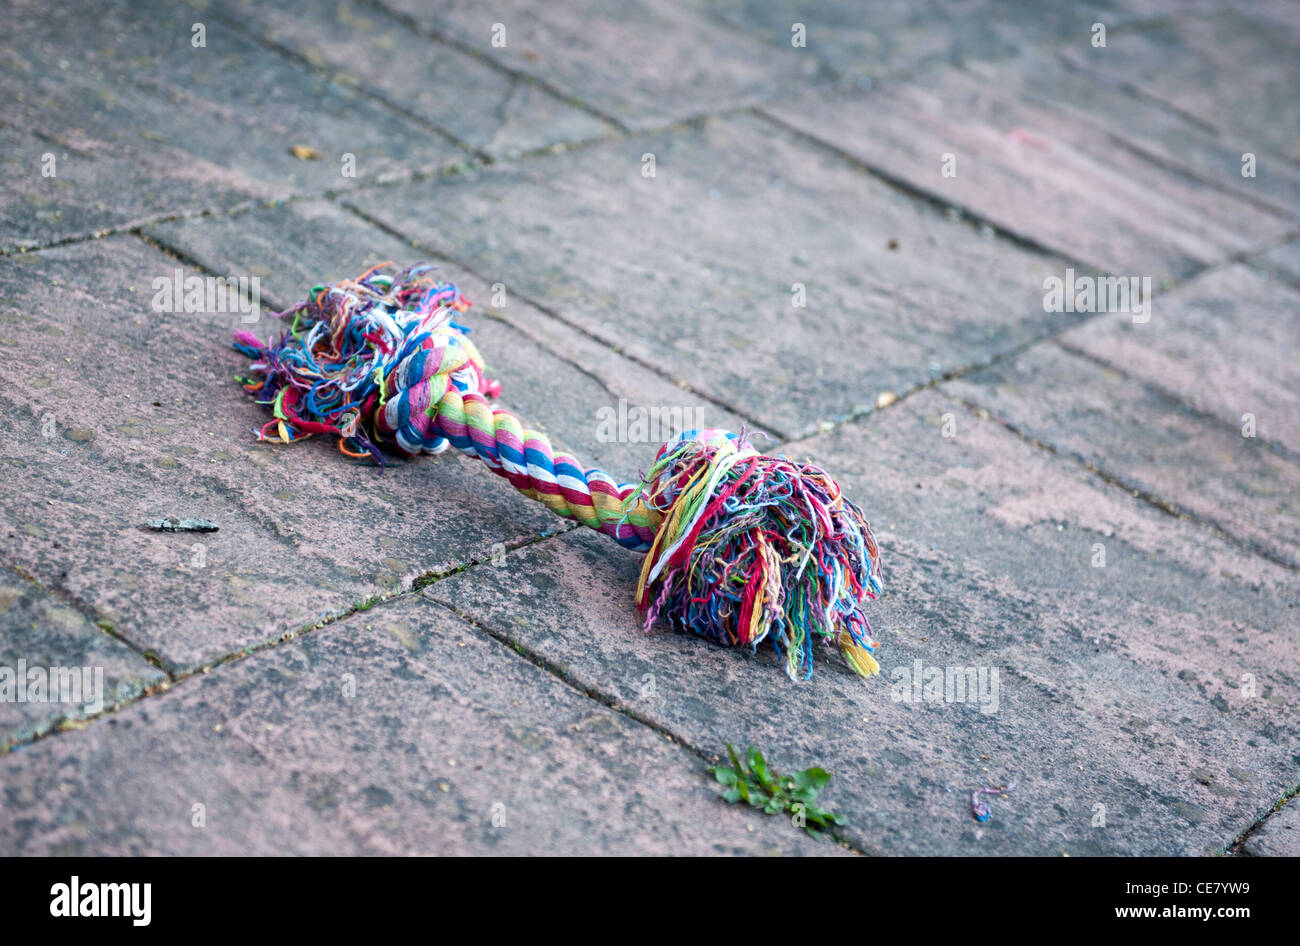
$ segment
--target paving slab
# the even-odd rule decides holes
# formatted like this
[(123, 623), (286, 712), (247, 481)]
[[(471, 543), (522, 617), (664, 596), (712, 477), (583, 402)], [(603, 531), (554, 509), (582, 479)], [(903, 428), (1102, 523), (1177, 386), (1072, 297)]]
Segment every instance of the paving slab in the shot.
[(494, 67), (483, 59), (419, 33), (407, 22), (373, 3), (329, 0), (292, 0), (272, 5), (243, 0), (219, 0), (206, 9), (334, 74), (335, 80), (359, 87), (448, 131), (459, 140), (491, 156), (508, 158), (561, 143), (605, 137), (617, 129), (613, 124), (512, 73)]
[[(0, 119), (0, 251), (134, 225), (157, 216), (200, 209), (205, 205), (233, 204), (248, 199), (248, 192), (237, 187), (208, 186), (183, 176), (202, 167), (182, 164), (180, 172), (169, 155), (138, 147), (132, 152), (72, 127), (39, 127), (38, 131), (12, 127)], [(123, 190), (121, 181), (148, 176), (149, 184)], [(47, 167), (51, 176), (41, 173)]]
[[(195, 47), (195, 9), (161, 0), (120, 3), (103, 0), (56, 8), (29, 0), (16, 0), (8, 15), (7, 43), (0, 60), (0, 125), (6, 126), (6, 160), (16, 173), (0, 193), (0, 249), (35, 246), (84, 236), (104, 228), (130, 226), (153, 215), (176, 215), (351, 186), (391, 174), (435, 170), (470, 159), (470, 153), (435, 131), (217, 21), (203, 22), (205, 46)], [(43, 176), (46, 153), (55, 155), (54, 177)], [(354, 157), (348, 176), (345, 154)]]
[[(790, 447), (833, 471), (874, 522), (886, 559), (886, 596), (869, 610), (881, 642), (882, 675), (864, 683), (827, 654), (809, 683), (791, 684), (769, 652), (751, 655), (662, 631), (643, 634), (631, 600), (638, 562), (600, 537), (580, 530), (511, 554), (501, 568), (474, 568), (421, 590), (596, 690), (705, 751), (722, 751), (724, 742), (759, 745), (773, 759), (799, 765), (817, 762), (833, 773), (825, 800), (849, 818), (849, 839), (872, 852), (920, 854), (1203, 854), (1221, 850), (1253, 823), (1263, 805), (1293, 787), (1300, 764), (1294, 701), (1300, 658), (1291, 630), (1300, 589), (1294, 574), (1221, 541), (1201, 525), (1172, 518), (931, 390), (866, 419)], [(915, 701), (910, 681), (918, 660), (925, 670), (959, 668), (998, 674), (998, 697)], [(981, 826), (970, 815), (970, 791), (1014, 781), (1015, 791), (990, 800), (993, 817)], [(1096, 543), (1105, 545), (1106, 566), (1093, 568)], [(956, 420), (956, 436), (943, 436), (947, 413)]]
[(1077, 41), (1049, 47), (1027, 49), (1014, 58), (995, 62), (973, 61), (963, 64), (972, 75), (996, 88), (1056, 112), (1081, 126), (1077, 140), (1103, 158), (1108, 147), (1136, 152), (1161, 165), (1173, 176), (1194, 175), (1202, 182), (1261, 207), (1283, 212), (1292, 222), (1300, 212), (1300, 167), (1262, 147), (1256, 147), (1253, 174), (1244, 175), (1241, 144), (1195, 117), (1166, 106), (1127, 83), (1078, 64), (1087, 57)]
[(1269, 815), (1260, 827), (1253, 831), (1242, 845), (1241, 853), (1248, 856), (1267, 856), (1300, 857), (1300, 805), (1296, 804), (1293, 798)]
[(1164, 0), (1038, 3), (1031, 0), (1015, 2), (928, 0), (894, 4), (875, 4), (868, 8), (852, 4), (829, 4), (806, 0), (774, 5), (758, 0), (697, 0), (698, 5), (775, 46), (791, 44), (793, 24), (802, 22), (808, 51), (827, 62), (842, 79), (856, 83), (956, 61), (997, 59), (1072, 36), (1083, 45), (1090, 41), (1093, 23), (1103, 22), (1112, 30), (1139, 19), (1173, 12), (1207, 8), (1212, 0)]
[(1300, 370), (1292, 352), (1300, 327), (1300, 292), (1263, 272), (1238, 263), (1203, 274), (1153, 301), (1148, 323), (1135, 325), (1130, 315), (1106, 314), (1061, 334), (1062, 343), (1178, 397), (1188, 405), (1242, 431), (1252, 414), (1257, 437), (1300, 454)]
[(1268, 273), (1274, 274), (1293, 287), (1300, 288), (1300, 240), (1292, 240), (1267, 250), (1251, 258), (1250, 262)]
[(941, 385), (944, 391), (987, 410), (1019, 432), (1086, 463), (1169, 508), (1213, 524), (1246, 545), (1292, 567), (1300, 567), (1300, 462), (1274, 452), (1257, 437), (1243, 437), (1240, 424), (1227, 424), (1189, 411), (1182, 402), (1111, 369), (1047, 343), (1035, 346), (1015, 358)]
[[(473, 330), (472, 337), (487, 361), (491, 375), (503, 384), (500, 402), (548, 434), (556, 447), (571, 450), (584, 464), (601, 466), (623, 480), (632, 480), (652, 462), (659, 445), (680, 430), (716, 426), (738, 430), (745, 422), (734, 414), (691, 393), (514, 296), (511, 287), (496, 288), (454, 263), (446, 263), (330, 202), (308, 199), (235, 216), (179, 221), (148, 228), (146, 234), (213, 273), (259, 275), (265, 304), (276, 309), (288, 308), (317, 283), (355, 275), (380, 262), (393, 261), (398, 267), (427, 258), (440, 265), (441, 278), (453, 281), (473, 306), (461, 321)], [(268, 320), (261, 321), (263, 334), (273, 331)]]
[(1173, 16), (1147, 29), (1115, 32), (1104, 50), (1082, 47), (1072, 54), (1077, 63), (1106, 77), (1124, 82), (1221, 132), (1226, 142), (1244, 152), (1260, 149), (1300, 162), (1300, 144), (1294, 131), (1300, 126), (1300, 105), (1293, 91), (1300, 80), (1300, 16), (1292, 4), (1262, 4), (1262, 15), (1255, 15), (1256, 4), (1241, 4), (1212, 16)]
[(15, 743), (25, 741), (61, 725), (76, 725), (80, 720), (140, 696), (147, 688), (168, 680), (167, 676), (122, 642), (94, 624), (76, 608), (11, 569), (0, 567), (0, 677), (0, 754)]
[(250, 745), (214, 729), (222, 718), (214, 712), (201, 719), (165, 711), (148, 699), (78, 731), (63, 733), (0, 758), (0, 851), (6, 856), (286, 855), (331, 856), (359, 853), (359, 845), (344, 825), (317, 812)]
[(383, 5), (503, 67), (538, 79), (629, 128), (651, 128), (747, 105), (787, 92), (791, 86), (827, 81), (831, 75), (817, 58), (789, 45), (774, 48), (690, 5), (670, 0), (582, 0), (561, 4), (538, 4), (520, 0), (503, 0), (488, 8), (471, 0), (384, 0)]
[(1260, 24), (1266, 29), (1279, 29), (1294, 36), (1300, 27), (1300, 18), (1291, 0), (1231, 0), (1227, 3), (1214, 5), (1203, 13), (1221, 13), (1227, 10), (1234, 11), (1258, 23), (1251, 25), (1250, 29), (1257, 29)]
[[(214, 446), (168, 446), (154, 430), (173, 428), (142, 412), (121, 414), (115, 427), (104, 428), (99, 417), (82, 427), (67, 423), (64, 405), (38, 413), (4, 398), (0, 405), (12, 438), (5, 455), (4, 530), (0, 535), (0, 556), (65, 596), (93, 619), (175, 673), (199, 668), (358, 606), (371, 595), (398, 590), (404, 577), (392, 552), (357, 561), (353, 566), (340, 566), (300, 544), (291, 525), (287, 528), (241, 497), (242, 491), (201, 470), (219, 454), (252, 464), (246, 448), (240, 455)], [(147, 520), (171, 516), (207, 519), (220, 527), (212, 534), (155, 533), (143, 527)], [(138, 436), (141, 456), (112, 440)], [(44, 439), (41, 427), (45, 418), (56, 417), (54, 438)], [(92, 444), (97, 435), (108, 442), (97, 449)], [(281, 486), (282, 497), (295, 495)]]
[(751, 418), (770, 433), (788, 436), (812, 430), (820, 423), (871, 409), (884, 391), (902, 393), (947, 371), (985, 361), (1046, 331), (1042, 302), (1042, 282), (1065, 264), (982, 233), (759, 118), (744, 115), (677, 131), (612, 142), (563, 155), (356, 194), (345, 201), (384, 225), (538, 304), (589, 334)]
[[(153, 280), (194, 272), (134, 237), (123, 236), (0, 260), (1, 412), (11, 433), (3, 440), (7, 467), (0, 557), (62, 592), (142, 649), (154, 650), (171, 669), (191, 669), (265, 642), (381, 595), (402, 591), (423, 575), (457, 567), (563, 527), (563, 523), (470, 460), (449, 454), (379, 470), (344, 459), (330, 443), (312, 442), (287, 448), (257, 442), (251, 433), (266, 417), (233, 380), (248, 364), (228, 343), (238, 313), (155, 312)], [(204, 518), (217, 523), (221, 531), (202, 535), (145, 531), (144, 521), (168, 516)]]
[(412, 595), (199, 677), (76, 731), (0, 758), (0, 852), (7, 854), (622, 854), (843, 854), (840, 846), (808, 838), (790, 822), (724, 806), (703, 761), (652, 729), (600, 705), (441, 608)]
[(983, 76), (951, 66), (865, 92), (817, 92), (764, 106), (768, 112), (790, 125), (844, 151), (871, 168), (985, 219), (1002, 229), (1110, 274), (1148, 276), (1157, 284), (1279, 239), (1294, 225), (1286, 215), (1224, 193), (1221, 188), (1190, 176), (1171, 174), (1163, 164), (1138, 151), (1117, 147), (1109, 137), (1058, 111), (998, 89)]

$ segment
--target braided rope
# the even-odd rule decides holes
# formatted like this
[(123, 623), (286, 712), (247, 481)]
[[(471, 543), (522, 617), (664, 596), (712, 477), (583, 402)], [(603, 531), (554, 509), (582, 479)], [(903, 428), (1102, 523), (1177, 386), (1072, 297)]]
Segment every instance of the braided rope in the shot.
[(544, 433), (524, 427), (516, 416), (503, 408), (490, 406), (481, 394), (456, 391), (453, 387), (437, 402), (437, 423), (453, 447), (482, 460), (492, 471), (507, 479), (519, 492), (546, 505), (552, 512), (610, 536), (625, 547), (637, 551), (649, 550), (661, 517), (638, 503), (627, 509), (628, 499), (636, 493), (637, 484), (620, 483), (602, 469), (584, 469), (572, 455), (554, 452)]

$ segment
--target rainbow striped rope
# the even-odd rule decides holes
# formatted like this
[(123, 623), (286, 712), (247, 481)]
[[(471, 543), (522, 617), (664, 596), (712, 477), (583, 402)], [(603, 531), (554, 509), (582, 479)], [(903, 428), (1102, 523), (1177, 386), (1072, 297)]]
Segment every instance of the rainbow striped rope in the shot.
[(507, 410), (488, 403), (501, 387), (486, 377), (483, 358), (455, 317), (470, 307), (453, 284), (436, 281), (431, 265), (420, 263), (389, 277), (377, 266), (353, 280), (313, 287), (307, 298), (278, 316), (289, 324), (279, 341), (268, 346), (246, 331), (235, 332), (235, 346), (254, 360), (245, 386), (274, 417), (257, 431), (258, 439), (288, 443), (321, 433), (336, 436), (341, 453), (383, 465), (385, 448), (409, 455), (440, 452), (451, 446), (482, 461), (524, 495), (645, 555), (636, 596), (648, 630), (656, 620), (734, 647), (772, 642), (792, 678), (811, 676), (815, 636), (836, 643), (854, 671), (866, 677), (879, 671), (870, 626), (862, 606), (881, 591), (880, 556), (867, 520), (827, 473), (814, 465), (759, 454), (743, 436), (715, 429), (685, 432), (661, 448), (651, 469), (638, 484), (621, 482), (602, 470), (585, 468)]

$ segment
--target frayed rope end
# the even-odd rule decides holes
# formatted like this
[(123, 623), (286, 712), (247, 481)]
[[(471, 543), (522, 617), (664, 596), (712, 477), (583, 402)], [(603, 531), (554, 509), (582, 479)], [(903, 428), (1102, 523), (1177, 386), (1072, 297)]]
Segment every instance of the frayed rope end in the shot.
[(768, 639), (784, 658), (787, 673), (793, 680), (812, 675), (814, 636), (838, 645), (851, 669), (865, 677), (879, 672), (870, 625), (861, 605), (881, 592), (879, 553), (867, 521), (824, 470), (811, 464), (760, 455), (740, 436), (716, 429), (685, 433), (661, 449), (655, 464), (628, 502), (629, 510), (639, 504), (661, 521), (642, 568), (636, 596), (650, 626), (658, 617), (673, 628), (693, 631), (719, 643), (755, 648)]

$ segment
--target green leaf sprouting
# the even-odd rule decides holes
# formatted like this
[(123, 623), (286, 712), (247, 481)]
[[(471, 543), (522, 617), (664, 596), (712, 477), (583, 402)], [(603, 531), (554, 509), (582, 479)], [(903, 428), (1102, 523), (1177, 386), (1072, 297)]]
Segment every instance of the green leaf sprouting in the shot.
[(762, 753), (754, 747), (748, 748), (743, 764), (733, 746), (727, 743), (727, 751), (731, 765), (716, 767), (710, 770), (722, 789), (721, 798), (730, 803), (744, 802), (769, 814), (788, 813), (794, 824), (816, 838), (834, 834), (834, 828), (846, 823), (843, 817), (820, 807), (815, 803), (819, 793), (831, 776), (821, 767), (814, 767), (789, 775), (782, 775), (770, 768)]

